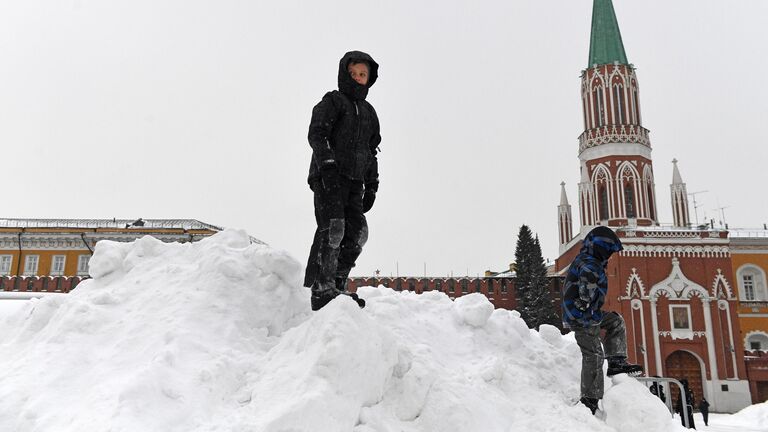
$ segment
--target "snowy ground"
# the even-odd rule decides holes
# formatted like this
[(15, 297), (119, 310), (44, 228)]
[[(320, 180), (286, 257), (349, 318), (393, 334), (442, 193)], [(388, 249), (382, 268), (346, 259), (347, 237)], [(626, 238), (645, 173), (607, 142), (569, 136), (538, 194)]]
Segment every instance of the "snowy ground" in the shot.
[[(251, 245), (245, 232), (230, 230), (194, 244), (164, 244), (148, 236), (131, 244), (100, 242), (90, 264), (93, 277), (68, 295), (30, 300), (0, 323), (0, 431), (36, 432), (99, 431), (239, 431), (298, 432), (535, 431), (646, 432), (683, 430), (676, 418), (672, 420), (663, 404), (634, 379), (623, 376), (608, 380), (602, 421), (577, 404), (580, 356), (574, 341), (550, 326), (531, 332), (515, 311), (495, 310), (482, 294), (471, 294), (452, 301), (442, 293), (415, 294), (365, 286), (358, 291), (369, 303), (362, 311), (349, 298), (339, 298), (317, 313), (309, 313), (309, 293), (301, 285), (301, 265), (285, 253), (262, 245)], [(767, 424), (767, 403), (733, 416), (712, 416), (712, 426), (748, 431)]]
[[(768, 431), (768, 403), (750, 406), (735, 415), (725, 414), (709, 414), (708, 426), (705, 426), (703, 419), (700, 413), (694, 413), (694, 422), (697, 430), (701, 431), (720, 432), (764, 432)], [(675, 419), (679, 422), (679, 416)]]

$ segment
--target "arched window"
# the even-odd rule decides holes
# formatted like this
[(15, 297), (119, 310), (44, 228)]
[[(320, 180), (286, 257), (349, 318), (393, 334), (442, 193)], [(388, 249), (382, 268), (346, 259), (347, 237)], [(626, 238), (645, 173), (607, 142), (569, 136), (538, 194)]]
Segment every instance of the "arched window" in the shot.
[(634, 186), (628, 182), (624, 184), (624, 188), (625, 208), (627, 218), (637, 218), (635, 207)]
[(648, 202), (648, 210), (650, 219), (656, 220), (653, 191), (653, 184), (651, 178), (646, 178), (646, 194)]
[(739, 268), (737, 272), (737, 276), (739, 287), (739, 296), (742, 301), (768, 301), (768, 293), (766, 290), (766, 278), (765, 273), (761, 268), (754, 265), (747, 264)]
[(637, 125), (641, 125), (641, 120), (638, 99), (638, 93), (637, 88), (633, 85), (632, 92), (632, 99), (633, 107), (635, 118), (635, 122)]
[(613, 98), (614, 100), (614, 123), (626, 124), (624, 105), (624, 90), (622, 84), (614, 84), (613, 88), (614, 92)]
[(768, 351), (768, 336), (764, 333), (760, 332), (756, 332), (749, 335), (746, 340), (746, 349), (750, 351)]
[(593, 176), (593, 184), (595, 185), (597, 196), (597, 211), (599, 220), (608, 220), (610, 216), (609, 203), (609, 193), (608, 189), (610, 181), (610, 177), (604, 165), (598, 165), (595, 169)]
[(623, 197), (624, 213), (627, 218), (634, 218), (638, 217), (638, 210), (639, 204), (636, 198), (636, 194), (635, 187), (639, 180), (639, 175), (632, 165), (627, 162), (619, 168)]
[(605, 120), (604, 122), (605, 114), (604, 93), (602, 87), (595, 87), (593, 90), (593, 98), (595, 102), (595, 115), (597, 127), (601, 127), (605, 124)]
[(599, 216), (600, 220), (607, 220), (609, 216), (608, 207), (608, 198), (607, 189), (605, 185), (598, 185), (598, 204)]

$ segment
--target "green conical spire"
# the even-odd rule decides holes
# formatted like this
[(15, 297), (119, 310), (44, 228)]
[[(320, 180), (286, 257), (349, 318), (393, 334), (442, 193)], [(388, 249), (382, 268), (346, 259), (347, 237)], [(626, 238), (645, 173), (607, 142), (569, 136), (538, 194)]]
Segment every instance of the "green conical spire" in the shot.
[(619, 27), (611, 0), (594, 0), (592, 20), (591, 36), (588, 69), (594, 65), (608, 64), (612, 64), (616, 61), (621, 64), (628, 64), (620, 33)]

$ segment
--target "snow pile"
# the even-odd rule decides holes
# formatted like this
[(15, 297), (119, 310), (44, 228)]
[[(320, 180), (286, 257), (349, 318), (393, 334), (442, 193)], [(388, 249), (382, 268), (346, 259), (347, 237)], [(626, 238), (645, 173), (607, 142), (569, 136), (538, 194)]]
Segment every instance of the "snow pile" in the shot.
[(604, 422), (578, 403), (580, 355), (572, 337), (562, 337), (553, 326), (531, 332), (515, 311), (495, 310), (482, 294), (471, 294), (453, 301), (438, 291), (420, 295), (366, 286), (358, 291), (368, 304), (363, 311), (347, 296), (336, 299), (318, 313), (309, 313), (309, 292), (301, 286), (301, 265), (284, 253), (262, 245), (251, 245), (244, 231), (226, 231), (195, 244), (164, 244), (148, 236), (130, 244), (100, 242), (91, 263), (92, 278), (69, 295), (33, 300), (0, 326), (0, 431), (263, 431), (267, 432), (484, 431), (668, 431), (680, 429), (663, 406), (644, 386), (627, 377), (607, 381)]
[(750, 427), (754, 425), (761, 425), (768, 430), (768, 402), (764, 402), (758, 404), (752, 405), (745, 408), (730, 417), (727, 421), (728, 424), (734, 427)]

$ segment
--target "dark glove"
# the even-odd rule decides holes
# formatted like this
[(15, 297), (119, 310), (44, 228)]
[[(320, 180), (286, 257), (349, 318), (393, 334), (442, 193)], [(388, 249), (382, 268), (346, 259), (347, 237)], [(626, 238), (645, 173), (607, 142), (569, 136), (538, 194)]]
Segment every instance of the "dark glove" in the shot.
[(586, 311), (589, 307), (589, 303), (585, 301), (580, 298), (575, 298), (574, 301), (574, 305), (578, 310), (583, 311), (581, 312)]
[(324, 190), (327, 192), (334, 193), (338, 191), (340, 187), (339, 182), (339, 174), (337, 166), (334, 160), (329, 162), (320, 167), (320, 172), (322, 180)]
[(374, 203), (376, 196), (376, 191), (372, 188), (366, 188), (363, 197), (363, 205), (362, 209), (364, 213), (368, 212), (372, 207)]

